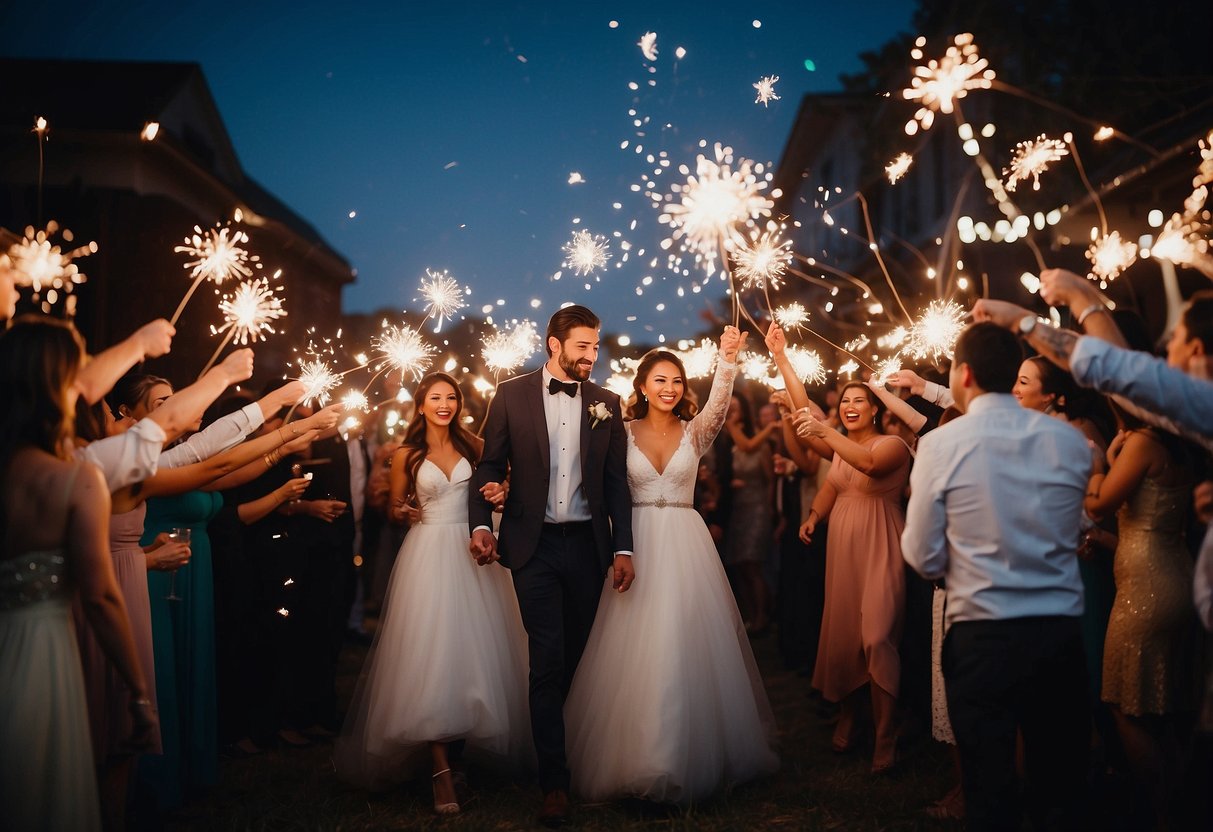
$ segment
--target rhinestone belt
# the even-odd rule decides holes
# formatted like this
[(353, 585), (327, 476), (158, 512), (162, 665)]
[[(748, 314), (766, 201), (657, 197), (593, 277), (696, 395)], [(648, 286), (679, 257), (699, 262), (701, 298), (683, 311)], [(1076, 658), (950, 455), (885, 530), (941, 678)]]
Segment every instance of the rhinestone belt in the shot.
[(654, 501), (642, 501), (633, 503), (633, 507), (681, 508), (693, 509), (695, 507), (690, 503), (669, 501), (664, 498), (659, 498)]

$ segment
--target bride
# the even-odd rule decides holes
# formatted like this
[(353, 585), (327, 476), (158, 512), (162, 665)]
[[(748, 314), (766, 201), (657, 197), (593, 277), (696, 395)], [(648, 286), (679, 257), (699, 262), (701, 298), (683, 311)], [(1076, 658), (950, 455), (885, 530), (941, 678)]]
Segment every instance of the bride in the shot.
[(779, 762), (773, 747), (773, 717), (739, 612), (711, 536), (692, 503), (700, 457), (715, 439), (725, 419), (743, 336), (731, 325), (721, 335), (718, 364), (708, 403), (697, 417), (680, 358), (667, 350), (652, 350), (639, 362), (629, 407), (627, 472), (633, 500), (636, 571), (641, 577), (625, 595), (605, 583), (595, 623), (565, 706), (573, 790), (590, 800), (626, 795), (682, 805), (702, 800), (714, 791), (777, 770)]

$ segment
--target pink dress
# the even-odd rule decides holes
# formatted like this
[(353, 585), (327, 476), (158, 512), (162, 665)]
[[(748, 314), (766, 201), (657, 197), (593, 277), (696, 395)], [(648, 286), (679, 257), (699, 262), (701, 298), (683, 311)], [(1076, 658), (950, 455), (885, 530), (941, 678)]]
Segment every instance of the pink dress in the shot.
[[(827, 481), (838, 493), (828, 518), (825, 606), (813, 683), (829, 701), (839, 701), (870, 681), (896, 697), (899, 691), (900, 661), (898, 650), (904, 614), (905, 581), (900, 539), (905, 522), (901, 501), (910, 468), (909, 455), (895, 470), (877, 479), (864, 475), (836, 454)], [(873, 448), (883, 442), (901, 442), (894, 436), (878, 436), (868, 447)]]
[[(124, 752), (123, 744), (130, 735), (132, 727), (129, 712), (130, 693), (128, 686), (106, 657), (87, 622), (77, 601), (73, 610), (83, 671), (94, 754), (99, 764)], [(116, 580), (124, 599), (139, 660), (149, 687), (149, 696), (155, 708), (156, 702), (152, 633), (145, 553), (139, 544), (147, 508), (146, 501), (132, 511), (110, 516), (110, 546)], [(160, 732), (157, 725), (149, 753), (161, 754)]]

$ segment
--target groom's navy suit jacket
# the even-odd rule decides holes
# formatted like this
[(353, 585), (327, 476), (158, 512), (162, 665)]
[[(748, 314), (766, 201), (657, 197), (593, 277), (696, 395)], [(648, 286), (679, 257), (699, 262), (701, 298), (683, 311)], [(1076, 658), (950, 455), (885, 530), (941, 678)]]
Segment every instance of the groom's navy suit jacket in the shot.
[[(483, 455), (475, 471), (469, 497), (469, 520), (471, 528), (492, 525), (492, 507), (478, 492), (486, 482), (502, 482), (509, 472), (511, 485), (500, 526), (498, 548), (502, 564), (511, 569), (521, 568), (536, 551), (545, 516), (550, 475), (550, 449), (543, 397), (550, 394), (544, 389), (542, 369), (500, 383), (486, 417)], [(614, 551), (632, 551), (631, 501), (626, 472), (627, 441), (618, 396), (588, 380), (581, 385), (582, 402), (580, 444), (582, 487), (591, 513), (597, 556), (604, 573), (613, 561)], [(612, 417), (592, 428), (588, 408), (599, 402), (605, 403)]]

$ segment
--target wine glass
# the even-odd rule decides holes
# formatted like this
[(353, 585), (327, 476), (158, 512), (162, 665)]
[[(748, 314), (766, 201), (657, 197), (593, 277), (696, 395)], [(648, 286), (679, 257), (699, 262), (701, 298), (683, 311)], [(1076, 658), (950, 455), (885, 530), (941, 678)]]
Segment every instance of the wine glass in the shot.
[[(191, 528), (187, 527), (171, 528), (168, 535), (170, 540), (184, 543), (189, 547), (191, 540)], [(175, 593), (175, 580), (178, 569), (173, 569), (170, 573), (170, 584), (169, 593), (165, 596), (166, 600), (173, 601), (178, 601), (182, 599)]]

